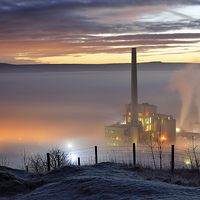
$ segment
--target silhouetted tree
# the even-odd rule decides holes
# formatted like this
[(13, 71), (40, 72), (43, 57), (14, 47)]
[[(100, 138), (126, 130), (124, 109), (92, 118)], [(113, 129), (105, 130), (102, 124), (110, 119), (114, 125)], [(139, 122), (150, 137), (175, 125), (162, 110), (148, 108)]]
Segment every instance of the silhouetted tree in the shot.
[(35, 154), (32, 156), (30, 156), (30, 162), (29, 167), (32, 172), (45, 172), (47, 168), (46, 156), (42, 155), (41, 156), (38, 152), (37, 154)]
[(150, 148), (153, 161), (155, 169), (157, 169), (156, 163), (155, 160), (154, 147), (156, 146), (156, 142), (154, 141), (153, 140), (152, 136), (151, 131), (149, 132), (150, 136), (149, 141), (145, 140), (144, 140), (148, 148)]
[(62, 166), (70, 164), (68, 157), (68, 153), (67, 153), (63, 151), (57, 147), (53, 148), (52, 147), (49, 151), (50, 155), (50, 165), (52, 169), (53, 167), (53, 169), (58, 167), (58, 162), (60, 165), (61, 166)]
[(24, 148), (24, 151), (21, 151), (20, 149), (21, 160), (23, 164), (23, 168), (22, 166), (23, 170), (27, 170), (29, 166), (30, 162), (30, 153), (28, 156), (25, 150)]
[(5, 155), (0, 155), (0, 164), (1, 166), (5, 166), (9, 167), (10, 163), (10, 158), (9, 158)]
[[(27, 168), (32, 172), (43, 172), (47, 171), (47, 159), (46, 155), (42, 155), (38, 153), (36, 154), (31, 155), (26, 153), (25, 148), (24, 151), (20, 151), (21, 156), (21, 160), (23, 164), (23, 167), (21, 167), (25, 170), (27, 170)], [(68, 154), (57, 147), (53, 148), (53, 147), (49, 150), (50, 158), (50, 168), (53, 169), (57, 168), (58, 166), (58, 161), (60, 166), (69, 165), (70, 163), (68, 158)]]

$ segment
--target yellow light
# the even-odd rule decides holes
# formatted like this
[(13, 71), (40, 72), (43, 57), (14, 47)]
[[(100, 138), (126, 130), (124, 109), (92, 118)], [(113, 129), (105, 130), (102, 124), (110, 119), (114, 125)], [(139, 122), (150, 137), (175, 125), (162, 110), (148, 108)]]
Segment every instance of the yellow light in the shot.
[(188, 165), (190, 165), (190, 161), (186, 161), (184, 162)]
[(121, 138), (120, 137), (116, 137), (116, 140), (121, 140)]
[(165, 139), (167, 138), (163, 136), (161, 139), (163, 141), (167, 140)]
[(182, 130), (180, 128), (176, 128), (176, 132), (180, 132)]

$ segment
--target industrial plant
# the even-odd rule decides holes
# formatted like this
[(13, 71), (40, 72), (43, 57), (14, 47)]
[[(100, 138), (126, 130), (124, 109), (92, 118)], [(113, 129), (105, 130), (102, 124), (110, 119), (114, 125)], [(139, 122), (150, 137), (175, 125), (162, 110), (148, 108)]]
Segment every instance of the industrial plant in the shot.
[(183, 139), (183, 145), (187, 144), (187, 143), (192, 137), (199, 142), (200, 140), (200, 132), (199, 134), (200, 127), (199, 123), (193, 125), (193, 132), (186, 132), (183, 130), (176, 128), (176, 119), (174, 119), (172, 115), (168, 115), (162, 114), (157, 113), (157, 106), (148, 104), (149, 103), (138, 104), (137, 77), (137, 69), (136, 52), (136, 48), (132, 48), (132, 54), (131, 77), (131, 103), (124, 106), (124, 122), (115, 124), (109, 126), (105, 126), (105, 137), (107, 145), (114, 146), (127, 146), (133, 143), (138, 144), (143, 144), (149, 141), (157, 141), (164, 142), (167, 144), (176, 144), (177, 140), (177, 136), (179, 139)]

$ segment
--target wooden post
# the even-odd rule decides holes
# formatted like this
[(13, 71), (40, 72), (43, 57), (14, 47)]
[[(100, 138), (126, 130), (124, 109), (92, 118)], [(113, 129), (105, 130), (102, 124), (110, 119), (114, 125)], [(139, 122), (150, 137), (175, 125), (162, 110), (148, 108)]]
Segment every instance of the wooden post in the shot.
[(28, 172), (28, 164), (26, 167), (26, 172)]
[(80, 157), (78, 157), (78, 164), (80, 167)]
[(95, 146), (95, 163), (98, 164), (98, 160), (97, 151), (97, 146)]
[(135, 147), (135, 143), (133, 143), (133, 164), (135, 167), (136, 163), (136, 152), (135, 149), (136, 151)]
[(175, 172), (174, 171), (174, 145), (172, 145), (171, 150), (171, 157), (172, 155), (171, 160), (171, 173)]
[(57, 159), (58, 157), (58, 167), (60, 167), (60, 156), (58, 155)]
[(47, 170), (50, 171), (50, 155), (51, 154), (47, 153)]

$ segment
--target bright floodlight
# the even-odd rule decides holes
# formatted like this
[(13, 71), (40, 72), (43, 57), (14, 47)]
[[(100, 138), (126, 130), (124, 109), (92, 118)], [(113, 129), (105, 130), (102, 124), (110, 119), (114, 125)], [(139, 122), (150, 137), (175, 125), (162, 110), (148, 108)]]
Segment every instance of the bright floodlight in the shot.
[(176, 132), (180, 132), (182, 130), (180, 128), (176, 128)]
[(70, 144), (68, 144), (68, 148), (71, 148), (73, 146)]
[(163, 141), (167, 140), (165, 139), (167, 138), (163, 136), (161, 139)]
[(77, 156), (76, 155), (72, 153), (70, 156), (70, 158), (71, 162), (75, 162), (77, 160)]

